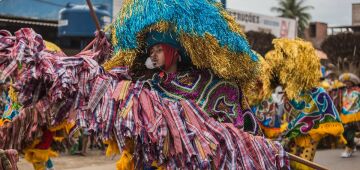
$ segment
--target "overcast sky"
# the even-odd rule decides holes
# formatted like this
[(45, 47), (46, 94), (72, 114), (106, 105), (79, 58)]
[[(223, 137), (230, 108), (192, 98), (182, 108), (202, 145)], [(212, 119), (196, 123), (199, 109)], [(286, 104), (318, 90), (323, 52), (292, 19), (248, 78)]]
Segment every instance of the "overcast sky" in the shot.
[[(312, 16), (312, 21), (319, 21), (328, 23), (330, 26), (345, 25), (351, 25), (352, 19), (352, 13), (351, 15), (352, 8), (351, 3), (360, 3), (360, 0), (308, 0), (305, 2), (315, 8), (309, 11)], [(279, 0), (227, 0), (227, 8), (236, 9), (251, 12), (263, 14), (273, 16), (278, 15), (270, 10), (272, 6), (277, 6)]]

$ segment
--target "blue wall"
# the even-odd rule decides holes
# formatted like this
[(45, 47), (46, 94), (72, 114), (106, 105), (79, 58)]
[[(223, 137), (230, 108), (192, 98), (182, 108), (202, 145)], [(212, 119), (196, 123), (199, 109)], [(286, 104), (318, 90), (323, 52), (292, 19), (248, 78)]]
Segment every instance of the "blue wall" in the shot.
[[(0, 0), (0, 15), (15, 16), (25, 17), (30, 18), (35, 18), (53, 20), (57, 20), (58, 18), (58, 13), (60, 9), (65, 7), (66, 4), (70, 2), (74, 4), (86, 4), (86, 0)], [(112, 6), (113, 0), (92, 0), (93, 5), (97, 5), (101, 4), (106, 5), (110, 14), (112, 14)]]

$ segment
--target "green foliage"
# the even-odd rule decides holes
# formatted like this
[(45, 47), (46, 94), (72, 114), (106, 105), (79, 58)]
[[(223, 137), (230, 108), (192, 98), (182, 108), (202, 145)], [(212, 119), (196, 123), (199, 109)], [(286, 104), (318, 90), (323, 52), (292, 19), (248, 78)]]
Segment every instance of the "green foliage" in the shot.
[(339, 72), (350, 72), (355, 74), (360, 75), (360, 33), (353, 33), (350, 32), (346, 33), (340, 33), (335, 35), (331, 35), (323, 42), (321, 46), (322, 50), (323, 51), (327, 54), (328, 58), (328, 60), (336, 66)]
[(279, 2), (278, 7), (273, 7), (272, 6), (271, 11), (281, 14), (278, 16), (288, 18), (297, 19), (298, 21), (298, 36), (301, 37), (304, 35), (304, 31), (305, 29), (308, 25), (310, 20), (311, 20), (311, 16), (308, 12), (308, 10), (313, 9), (313, 8), (314, 7), (305, 5), (305, 0), (279, 0)]
[(251, 47), (254, 50), (262, 56), (265, 56), (266, 53), (273, 49), (274, 49), (272, 42), (276, 37), (273, 34), (269, 33), (260, 32), (252, 31), (248, 31), (250, 32), (246, 32), (246, 36)]

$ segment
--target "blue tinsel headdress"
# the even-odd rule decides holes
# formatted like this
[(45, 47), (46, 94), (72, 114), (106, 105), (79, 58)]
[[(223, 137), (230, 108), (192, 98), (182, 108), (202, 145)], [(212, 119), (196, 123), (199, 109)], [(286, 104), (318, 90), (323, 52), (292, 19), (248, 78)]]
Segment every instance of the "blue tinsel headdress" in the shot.
[(249, 83), (253, 78), (257, 72), (257, 64), (258, 58), (252, 51), (239, 26), (234, 20), (221, 6), (221, 5), (213, 0), (125, 0), (122, 8), (112, 30), (112, 41), (115, 53), (114, 57), (103, 66), (108, 70), (116, 66), (121, 65), (131, 66), (134, 60), (140, 53), (144, 52), (146, 34), (151, 31), (155, 31), (162, 32), (171, 31), (175, 33), (178, 41), (185, 50), (186, 54), (191, 58), (192, 64), (200, 68), (207, 68), (211, 69), (218, 75), (223, 78), (237, 80), (241, 82)]

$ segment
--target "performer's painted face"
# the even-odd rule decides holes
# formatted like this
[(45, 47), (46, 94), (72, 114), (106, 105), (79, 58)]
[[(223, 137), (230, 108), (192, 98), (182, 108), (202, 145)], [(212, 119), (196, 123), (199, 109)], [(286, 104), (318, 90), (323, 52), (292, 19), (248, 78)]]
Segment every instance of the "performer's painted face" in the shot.
[(275, 103), (280, 104), (282, 104), (284, 101), (284, 92), (282, 86), (277, 86), (274, 93), (273, 92), (272, 97), (275, 102)]
[(157, 68), (164, 66), (165, 64), (165, 56), (162, 45), (160, 44), (158, 44), (151, 47), (150, 52), (150, 57), (152, 62), (154, 66), (155, 67), (159, 67)]

